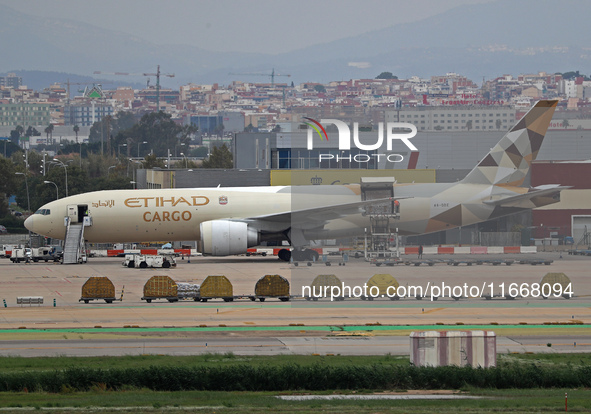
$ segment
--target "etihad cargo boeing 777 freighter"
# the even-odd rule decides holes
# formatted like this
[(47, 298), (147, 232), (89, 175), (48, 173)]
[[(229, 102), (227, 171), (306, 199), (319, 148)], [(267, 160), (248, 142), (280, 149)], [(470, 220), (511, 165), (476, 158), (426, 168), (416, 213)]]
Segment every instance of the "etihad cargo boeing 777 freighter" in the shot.
[[(396, 200), (399, 204), (399, 220), (395, 221), (400, 235), (413, 235), (434, 232), (485, 221), (517, 212), (558, 202), (560, 193), (565, 187), (554, 185), (531, 188), (522, 186), (532, 163), (537, 155), (557, 104), (557, 100), (542, 100), (537, 103), (498, 143), (462, 181), (451, 183), (393, 184), (392, 197), (371, 200), (363, 199), (360, 184), (337, 186), (285, 186), (218, 188), (195, 188), (97, 191), (68, 197), (46, 204), (24, 222), (29, 231), (62, 240), (73, 223), (85, 223), (83, 240), (97, 243), (201, 240), (200, 247), (203, 254), (221, 256), (241, 254), (264, 241), (288, 241), (298, 251), (305, 252), (310, 240), (333, 239), (363, 235), (370, 221), (364, 210), (373, 204)], [(279, 257), (289, 260), (290, 252), (286, 248)]]

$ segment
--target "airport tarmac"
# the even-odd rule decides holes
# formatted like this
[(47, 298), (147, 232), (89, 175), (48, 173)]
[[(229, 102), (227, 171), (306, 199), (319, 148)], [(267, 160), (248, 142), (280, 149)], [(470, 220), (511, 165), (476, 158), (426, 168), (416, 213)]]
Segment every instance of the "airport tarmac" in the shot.
[[(564, 256), (551, 252), (532, 255), (487, 255), (486, 259), (536, 259), (553, 260), (552, 265), (493, 264), (449, 266), (442, 262), (432, 266), (374, 266), (360, 259), (352, 259), (344, 266), (338, 266), (339, 257), (328, 257), (334, 264), (328, 267), (321, 263), (293, 265), (271, 257), (195, 257), (179, 259), (174, 269), (131, 269), (121, 266), (122, 258), (92, 258), (84, 265), (64, 265), (51, 263), (13, 264), (7, 259), (0, 259), (0, 280), (2, 287), (0, 298), (0, 354), (12, 354), (13, 349), (46, 348), (51, 352), (52, 346), (39, 341), (56, 340), (62, 345), (58, 354), (79, 354), (79, 347), (73, 343), (78, 334), (66, 334), (68, 341), (44, 335), (58, 329), (100, 329), (104, 331), (135, 328), (168, 331), (166, 339), (177, 343), (165, 344), (151, 334), (147, 353), (205, 352), (291, 352), (314, 353), (310, 342), (303, 341), (315, 327), (369, 326), (410, 325), (419, 329), (445, 329), (473, 325), (490, 326), (491, 331), (503, 324), (542, 325), (550, 323), (574, 323), (588, 325), (562, 336), (560, 329), (532, 329), (514, 336), (535, 338), (537, 345), (530, 345), (534, 349), (542, 349), (544, 344), (555, 342), (552, 338), (565, 336), (565, 351), (569, 349), (570, 337), (578, 339), (577, 352), (586, 352), (585, 344), (591, 343), (591, 281), (587, 274), (591, 258), (579, 256)], [(253, 295), (255, 282), (265, 274), (280, 274), (292, 282), (292, 295), (301, 296), (301, 290), (320, 274), (334, 274), (349, 287), (362, 286), (373, 274), (392, 274), (402, 286), (444, 286), (468, 288), (468, 295), (458, 300), (447, 297), (432, 301), (428, 295), (420, 301), (411, 296), (396, 300), (379, 297), (372, 301), (349, 298), (343, 301), (308, 301), (297, 297), (288, 303), (269, 298), (266, 302), (240, 300), (226, 304), (221, 299), (207, 302), (182, 301), (175, 303), (155, 301), (149, 304), (141, 300), (144, 283), (153, 275), (168, 275), (178, 282), (200, 283), (208, 275), (226, 275), (234, 287), (234, 295)], [(108, 304), (102, 301), (79, 302), (82, 284), (91, 276), (108, 276), (115, 285), (118, 298), (123, 290), (123, 300)], [(573, 298), (553, 297), (544, 300), (529, 289), (548, 272), (565, 273), (572, 281)], [(232, 329), (221, 337), (205, 332), (196, 334), (200, 341), (207, 340), (208, 349), (187, 345), (183, 340), (196, 341), (173, 333), (175, 328), (199, 328)], [(355, 345), (342, 347), (342, 354), (388, 351), (395, 354), (397, 336), (386, 336), (392, 342), (380, 343), (385, 339), (371, 339), (362, 341), (377, 341), (376, 346), (368, 346), (366, 351)], [(92, 339), (91, 348), (96, 341), (111, 341), (113, 350), (135, 349), (132, 353), (145, 346), (146, 337), (124, 338), (118, 335), (104, 339)], [(291, 326), (294, 331), (288, 337), (302, 339), (298, 346), (285, 345), (283, 332), (275, 332), (264, 337), (254, 333), (260, 330)], [(511, 285), (527, 288), (514, 300), (499, 297), (502, 287), (507, 291)], [(16, 297), (43, 296), (44, 305), (16, 305)], [(242, 349), (228, 349), (223, 343), (212, 349), (216, 339), (228, 341), (231, 346), (241, 344)], [(82, 350), (88, 345), (92, 334), (82, 333)], [(329, 353), (332, 346), (325, 338), (320, 353)], [(333, 329), (313, 333), (324, 338), (335, 333)], [(21, 338), (15, 330), (41, 336)], [(469, 287), (476, 294), (476, 286), (483, 294), (470, 296)], [(109, 354), (102, 342), (96, 349)], [(484, 299), (490, 291), (495, 297), (491, 300)], [(444, 260), (450, 257), (436, 256), (431, 259)], [(408, 349), (408, 337), (404, 338), (404, 348)], [(255, 346), (262, 343), (263, 337), (269, 346)], [(122, 340), (132, 341), (127, 349)], [(246, 329), (238, 335), (237, 329)], [(473, 254), (467, 259), (477, 259)]]
[[(130, 355), (163, 354), (181, 356), (214, 353), (224, 354), (230, 352), (237, 355), (276, 355), (299, 354), (338, 355), (410, 355), (410, 342), (408, 336), (307, 336), (287, 336), (277, 333), (263, 336), (233, 335), (199, 335), (191, 338), (183, 337), (158, 338), (152, 337), (107, 339), (87, 334), (66, 333), (61, 339), (19, 340), (9, 341), (0, 340), (0, 356), (18, 356), (29, 357), (52, 356), (119, 356)], [(501, 336), (497, 338), (497, 353), (520, 353), (591, 352), (591, 337), (582, 335), (553, 337)]]

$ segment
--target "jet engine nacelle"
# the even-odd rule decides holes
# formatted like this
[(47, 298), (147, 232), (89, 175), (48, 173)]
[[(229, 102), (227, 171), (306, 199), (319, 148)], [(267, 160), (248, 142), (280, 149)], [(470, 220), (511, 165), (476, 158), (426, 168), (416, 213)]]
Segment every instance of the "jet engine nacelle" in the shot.
[(259, 244), (258, 230), (249, 228), (247, 223), (224, 220), (213, 220), (200, 223), (200, 228), (202, 253), (206, 255), (223, 256), (242, 254), (247, 253), (247, 248)]

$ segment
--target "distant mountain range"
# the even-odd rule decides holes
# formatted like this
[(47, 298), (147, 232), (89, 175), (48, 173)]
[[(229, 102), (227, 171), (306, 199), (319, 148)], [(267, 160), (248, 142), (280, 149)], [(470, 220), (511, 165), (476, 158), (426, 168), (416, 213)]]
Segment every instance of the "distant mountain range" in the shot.
[[(59, 80), (55, 72), (60, 72), (74, 82), (73, 75), (83, 76), (78, 82), (87, 82), (95, 71), (153, 73), (159, 63), (163, 72), (176, 74), (176, 78), (162, 78), (163, 87), (174, 87), (191, 82), (228, 84), (231, 80), (262, 81), (266, 78), (230, 75), (229, 72), (270, 72), (273, 67), (279, 72), (291, 74), (293, 82), (344, 80), (352, 78), (373, 78), (382, 71), (389, 71), (400, 77), (437, 75), (456, 71), (477, 82), (507, 73), (515, 75), (540, 71), (555, 72), (579, 70), (584, 74), (591, 61), (591, 49), (586, 36), (588, 24), (587, 2), (583, 0), (500, 0), (489, 3), (458, 7), (414, 23), (396, 25), (356, 36), (277, 55), (266, 54), (217, 52), (184, 45), (157, 45), (130, 35), (68, 20), (41, 18), (18, 12), (0, 4), (0, 72), (20, 71), (25, 85), (39, 89)], [(144, 77), (107, 77), (122, 84), (142, 85)], [(49, 71), (46, 77), (26, 71)]]
[(65, 89), (68, 82), (70, 82), (70, 91), (71, 97), (79, 96), (81, 91), (88, 85), (99, 84), (104, 85), (104, 89), (113, 89), (120, 86), (129, 86), (133, 88), (144, 88), (145, 84), (136, 83), (123, 80), (101, 79), (90, 76), (77, 75), (72, 73), (48, 71), (34, 70), (15, 70), (7, 72), (0, 73), (0, 76), (5, 76), (9, 73), (13, 73), (22, 78), (24, 85), (31, 89), (39, 91), (44, 89), (55, 83), (60, 83)]

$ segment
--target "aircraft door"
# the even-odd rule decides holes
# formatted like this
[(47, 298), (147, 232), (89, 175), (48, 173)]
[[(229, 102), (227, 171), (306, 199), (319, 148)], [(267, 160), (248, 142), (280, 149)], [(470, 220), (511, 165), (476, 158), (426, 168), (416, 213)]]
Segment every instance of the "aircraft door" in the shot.
[(69, 220), (70, 218), (70, 223), (81, 223), (84, 221), (84, 217), (88, 215), (88, 205), (84, 204), (85, 205), (67, 205), (67, 213)]
[(78, 210), (78, 220), (81, 224), (84, 220), (84, 216), (85, 218), (88, 214), (88, 205), (84, 204), (86, 205), (79, 205), (77, 206)]
[(78, 206), (76, 205), (68, 205), (67, 208), (67, 215), (70, 220), (70, 223), (77, 223), (79, 222), (78, 217)]

